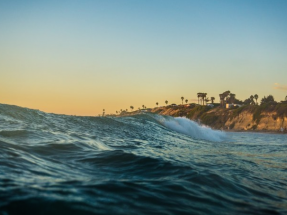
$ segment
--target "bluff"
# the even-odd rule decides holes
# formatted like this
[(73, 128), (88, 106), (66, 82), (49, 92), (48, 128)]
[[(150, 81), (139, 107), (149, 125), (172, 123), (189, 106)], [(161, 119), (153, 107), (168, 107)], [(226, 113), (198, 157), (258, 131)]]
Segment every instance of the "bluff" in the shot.
[(226, 109), (218, 106), (213, 108), (206, 106), (198, 105), (194, 104), (189, 106), (180, 105), (176, 106), (170, 106), (155, 108), (151, 110), (151, 112), (163, 115), (168, 115), (176, 117), (180, 116), (185, 117), (216, 129), (230, 130), (237, 131), (263, 131), (276, 132), (280, 131), (281, 127), (285, 129), (285, 133), (287, 129), (287, 104), (279, 103), (267, 103), (262, 105), (246, 105), (241, 107)]

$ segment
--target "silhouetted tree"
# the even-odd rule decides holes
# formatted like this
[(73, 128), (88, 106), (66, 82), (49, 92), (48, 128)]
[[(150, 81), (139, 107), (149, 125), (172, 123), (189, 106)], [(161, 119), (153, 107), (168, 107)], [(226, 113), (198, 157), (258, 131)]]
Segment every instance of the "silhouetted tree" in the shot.
[(208, 97), (204, 99), (206, 103), (210, 101)]
[(243, 101), (245, 102), (242, 102), (246, 105), (248, 105), (252, 102), (250, 98), (249, 98)]
[(228, 97), (228, 96), (230, 93), (229, 89), (228, 91), (223, 92), (225, 93), (219, 94), (220, 98), (220, 101), (221, 107), (225, 107), (225, 98)]
[(256, 99), (256, 104), (258, 104), (257, 99), (258, 99), (258, 95), (256, 93), (254, 96), (255, 101)]
[(198, 105), (199, 103), (199, 98), (203, 97), (202, 96), (202, 93), (197, 93), (198, 101)]
[(157, 101), (156, 103), (157, 107), (159, 103)]
[(143, 110), (145, 107), (143, 104), (142, 106)]
[(182, 103), (183, 104), (184, 97), (181, 97)]
[(250, 96), (251, 104), (255, 104), (254, 100), (254, 96), (252, 95)]
[(167, 99), (165, 102), (166, 106), (168, 103)]
[(200, 104), (204, 105), (204, 103), (207, 93), (197, 93), (198, 99), (198, 104), (199, 102), (199, 98), (201, 98), (202, 103)]
[(230, 93), (226, 98), (226, 103), (233, 104), (242, 104), (244, 103), (240, 100), (236, 99), (236, 94), (234, 94)]
[(186, 104), (188, 103), (188, 99), (185, 100)]
[(202, 93), (202, 98), (203, 104), (204, 106), (204, 102), (207, 95), (207, 93)]
[(213, 105), (215, 98), (215, 97), (211, 97), (211, 101)]
[(270, 95), (266, 97), (264, 96), (261, 100), (261, 104), (272, 102), (275, 102), (274, 97), (271, 95)]
[(227, 103), (235, 103), (235, 98), (236, 94), (230, 93), (229, 96), (229, 102)]
[(132, 106), (130, 106), (130, 109), (133, 110), (135, 108)]

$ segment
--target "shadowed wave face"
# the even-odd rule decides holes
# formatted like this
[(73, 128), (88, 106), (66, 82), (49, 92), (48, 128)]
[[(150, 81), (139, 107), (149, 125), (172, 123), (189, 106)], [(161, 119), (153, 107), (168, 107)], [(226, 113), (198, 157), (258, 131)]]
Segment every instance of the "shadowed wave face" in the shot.
[(0, 104), (0, 214), (150, 214), (215, 214), (253, 214), (287, 214), (287, 135), (251, 133), (226, 133), (207, 128), (185, 118), (176, 118), (151, 114), (145, 114), (128, 117), (83, 117), (49, 114), (40, 111), (8, 105)]

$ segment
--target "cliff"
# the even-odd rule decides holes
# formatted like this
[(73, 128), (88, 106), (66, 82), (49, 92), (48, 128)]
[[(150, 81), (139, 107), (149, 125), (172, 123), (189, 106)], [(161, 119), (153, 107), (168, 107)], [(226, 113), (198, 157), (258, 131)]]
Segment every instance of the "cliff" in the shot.
[(220, 129), (238, 131), (261, 131), (278, 132), (281, 128), (281, 127), (285, 128), (285, 133), (287, 126), (287, 104), (277, 103), (269, 103), (262, 105), (249, 105), (243, 106), (239, 108), (235, 108), (227, 109), (219, 107), (211, 108), (206, 106), (196, 105), (195, 104), (188, 107), (181, 105), (173, 107), (170, 106), (157, 108), (152, 109), (151, 112), (163, 115), (178, 116), (183, 116), (201, 123), (211, 127), (215, 129)]

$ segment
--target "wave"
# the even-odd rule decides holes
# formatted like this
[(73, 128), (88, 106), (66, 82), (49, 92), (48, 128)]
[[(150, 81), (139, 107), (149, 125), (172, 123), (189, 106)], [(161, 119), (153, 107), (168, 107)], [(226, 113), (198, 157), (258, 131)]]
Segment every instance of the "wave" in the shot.
[(23, 137), (27, 136), (28, 132), (27, 130), (12, 130), (4, 131), (6, 130), (1, 130), (0, 132), (0, 136), (9, 137), (15, 137), (15, 136), (19, 137)]
[[(201, 139), (216, 142), (224, 141), (226, 136), (224, 132), (212, 129), (204, 125), (200, 125), (194, 121), (181, 117), (162, 116), (155, 114), (141, 114), (130, 117), (86, 117), (55, 114), (50, 114), (36, 110), (14, 106), (0, 104), (0, 120), (2, 119), (7, 125), (7, 121), (18, 124), (19, 126), (14, 126), (12, 131), (4, 131), (0, 126), (0, 134), (5, 136), (25, 134), (25, 130), (22, 127), (27, 128), (27, 123), (29, 123), (29, 127), (33, 126), (39, 129), (45, 130), (62, 131), (62, 132), (69, 131), (79, 138), (84, 135), (77, 135), (74, 131), (83, 133), (83, 130), (89, 131), (96, 130), (107, 130), (115, 135), (120, 127), (129, 129), (127, 132), (136, 130), (145, 125), (152, 124), (162, 125), (170, 129), (179, 133), (184, 134), (196, 139)], [(146, 127), (144, 128), (148, 129), (151, 127)]]
[[(123, 117), (84, 117), (52, 114), (20, 107), (0, 104), (0, 214), (130, 214), (211, 214), (215, 211), (220, 214), (283, 214), (287, 212), (286, 202), (287, 196), (282, 190), (287, 190), (286, 153), (286, 139), (284, 135), (269, 138), (247, 134), (221, 132), (199, 124), (191, 120), (181, 117), (162, 116), (149, 113)], [(230, 135), (234, 144), (225, 144)]]
[(180, 133), (185, 134), (191, 137), (198, 139), (202, 139), (210, 141), (217, 142), (224, 141), (226, 138), (226, 133), (218, 130), (214, 130), (209, 127), (202, 125), (200, 125), (194, 121), (188, 119), (184, 117), (176, 117), (162, 116), (156, 115), (155, 118), (163, 125), (171, 129)]

